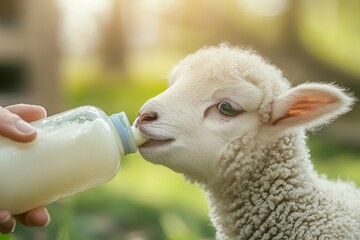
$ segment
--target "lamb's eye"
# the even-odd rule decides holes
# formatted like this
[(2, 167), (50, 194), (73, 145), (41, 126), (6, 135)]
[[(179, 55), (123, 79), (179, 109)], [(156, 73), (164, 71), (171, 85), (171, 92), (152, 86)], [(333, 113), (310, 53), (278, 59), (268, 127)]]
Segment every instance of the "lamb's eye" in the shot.
[(233, 106), (236, 104), (233, 104), (227, 101), (223, 101), (218, 104), (217, 107), (220, 113), (226, 116), (234, 116), (240, 113), (241, 112), (241, 108), (237, 106)]

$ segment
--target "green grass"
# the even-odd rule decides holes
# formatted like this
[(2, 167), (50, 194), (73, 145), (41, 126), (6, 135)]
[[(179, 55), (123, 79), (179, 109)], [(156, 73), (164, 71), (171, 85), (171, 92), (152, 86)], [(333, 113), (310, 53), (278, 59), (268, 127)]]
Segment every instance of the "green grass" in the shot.
[(11, 235), (0, 235), (0, 240), (12, 240), (13, 239)]

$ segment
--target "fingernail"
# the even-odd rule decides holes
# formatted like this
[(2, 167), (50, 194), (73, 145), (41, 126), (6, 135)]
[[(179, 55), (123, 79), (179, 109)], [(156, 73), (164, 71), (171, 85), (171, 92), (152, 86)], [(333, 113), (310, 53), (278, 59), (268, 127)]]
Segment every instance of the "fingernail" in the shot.
[(17, 221), (13, 220), (12, 227), (10, 231), (12, 234), (15, 230), (16, 226), (16, 222)]
[(44, 225), (44, 227), (48, 226), (50, 224), (51, 220), (50, 214), (49, 213), (47, 209), (45, 209), (48, 219), (47, 217), (47, 221)]
[(20, 120), (16, 122), (16, 125), (15, 123), (17, 129), (21, 132), (25, 134), (30, 134), (35, 132), (36, 130), (35, 128), (28, 123), (23, 120)]
[(6, 214), (8, 215), (2, 216), (0, 218), (0, 232), (5, 233), (7, 233), (14, 232), (16, 224), (15, 220), (14, 220), (10, 214)]

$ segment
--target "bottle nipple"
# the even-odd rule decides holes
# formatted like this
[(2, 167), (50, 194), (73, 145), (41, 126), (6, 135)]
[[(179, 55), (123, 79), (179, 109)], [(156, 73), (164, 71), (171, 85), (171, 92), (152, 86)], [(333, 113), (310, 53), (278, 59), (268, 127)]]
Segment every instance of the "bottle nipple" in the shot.
[(142, 135), (138, 129), (136, 127), (132, 126), (131, 128), (135, 139), (136, 146), (139, 146), (143, 144), (149, 140), (150, 140), (150, 139)]

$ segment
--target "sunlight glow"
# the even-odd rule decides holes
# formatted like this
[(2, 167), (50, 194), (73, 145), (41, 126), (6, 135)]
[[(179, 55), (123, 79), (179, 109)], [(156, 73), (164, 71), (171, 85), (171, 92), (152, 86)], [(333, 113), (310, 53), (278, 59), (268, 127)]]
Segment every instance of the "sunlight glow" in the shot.
[(72, 54), (79, 55), (83, 54), (91, 50), (98, 41), (101, 27), (101, 24), (106, 20), (107, 14), (111, 7), (111, 0), (56, 0), (61, 13), (60, 30), (60, 39), (62, 48), (65, 54), (71, 52)]
[(121, 6), (127, 9), (122, 9), (123, 18), (123, 22), (118, 24), (123, 24), (124, 36), (129, 46), (139, 48), (153, 46), (158, 40), (161, 29), (161, 20), (160, 15), (169, 9), (176, 0), (169, 0), (165, 1), (159, 0), (140, 0), (136, 1), (128, 0), (56, 0), (61, 13), (60, 28), (60, 41), (64, 55), (81, 56), (86, 56), (92, 53), (101, 39), (103, 28), (111, 16), (111, 10), (115, 1), (119, 1)]
[(239, 5), (245, 9), (251, 12), (253, 12), (261, 16), (264, 16), (271, 17), (279, 15), (286, 11), (288, 4), (289, 0), (238, 0)]

